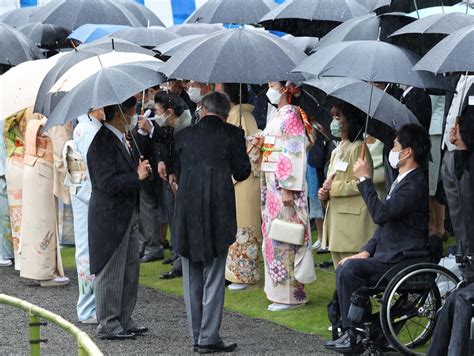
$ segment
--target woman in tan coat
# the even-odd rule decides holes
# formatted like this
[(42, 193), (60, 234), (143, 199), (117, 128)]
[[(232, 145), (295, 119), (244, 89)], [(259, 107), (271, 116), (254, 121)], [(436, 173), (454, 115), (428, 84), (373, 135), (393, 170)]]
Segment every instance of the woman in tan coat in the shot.
[[(248, 179), (242, 182), (238, 182), (234, 181), (238, 230), (235, 243), (230, 246), (226, 264), (226, 279), (232, 283), (228, 289), (237, 290), (244, 289), (251, 285), (256, 284), (260, 281), (259, 262), (259, 253), (261, 241), (260, 182), (256, 167), (252, 167), (253, 171)], [(240, 100), (240, 84), (221, 84), (221, 90), (227, 94), (231, 102), (231, 109), (228, 116), (227, 123), (240, 127), (244, 130), (246, 137), (254, 135), (258, 129), (255, 119), (252, 114), (254, 106), (247, 104), (248, 94), (246, 85), (242, 85), (242, 97)]]
[(322, 247), (328, 247), (332, 257), (334, 267), (345, 257), (358, 253), (360, 249), (371, 237), (376, 227), (371, 218), (357, 187), (359, 182), (353, 173), (353, 166), (364, 150), (372, 175), (373, 165), (369, 150), (362, 141), (362, 135), (364, 128), (364, 118), (361, 112), (351, 105), (344, 102), (338, 102), (333, 107), (331, 111), (333, 118), (331, 125), (331, 132), (333, 136), (341, 138), (341, 142), (332, 153), (327, 178), (318, 194), (320, 199), (327, 204), (326, 216), (324, 222)]

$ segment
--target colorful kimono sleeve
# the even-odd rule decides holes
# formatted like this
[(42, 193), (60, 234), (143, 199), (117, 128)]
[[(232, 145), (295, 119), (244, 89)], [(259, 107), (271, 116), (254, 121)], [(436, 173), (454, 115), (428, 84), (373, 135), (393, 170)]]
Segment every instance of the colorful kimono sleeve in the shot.
[(288, 190), (297, 191), (303, 191), (306, 173), (306, 151), (305, 144), (306, 140), (303, 122), (296, 112), (290, 111), (282, 113), (283, 117), (281, 127), (281, 140), (280, 147), (281, 151), (279, 157), (275, 173), (275, 177), (280, 187)]

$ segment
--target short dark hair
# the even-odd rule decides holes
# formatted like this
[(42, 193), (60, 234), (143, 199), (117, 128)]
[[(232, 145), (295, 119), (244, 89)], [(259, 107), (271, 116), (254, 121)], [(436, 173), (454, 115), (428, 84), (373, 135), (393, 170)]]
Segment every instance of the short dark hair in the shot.
[(460, 134), (469, 151), (474, 152), (474, 109), (472, 106), (468, 106), (462, 113), (460, 122), (459, 126)]
[(342, 114), (346, 119), (348, 126), (348, 138), (351, 143), (358, 140), (363, 140), (363, 136), (366, 116), (363, 112), (354, 106), (348, 103), (341, 100), (335, 101), (331, 110), (331, 116), (337, 116)]
[[(240, 103), (244, 104), (248, 103), (248, 99), (249, 97), (248, 92), (248, 88), (246, 84), (232, 83), (224, 83), (223, 86), (223, 90), (228, 96), (231, 103), (236, 104), (240, 104)], [(240, 89), (242, 93), (241, 97), (240, 95)]]
[(106, 121), (110, 121), (114, 118), (116, 113), (121, 111), (120, 110), (119, 105), (121, 106), (123, 111), (126, 111), (132, 108), (135, 108), (137, 103), (137, 99), (133, 96), (132, 96), (122, 103), (118, 105), (112, 105), (104, 107), (105, 119)]
[(183, 99), (176, 95), (168, 92), (161, 91), (156, 93), (154, 98), (155, 104), (160, 104), (164, 110), (172, 109), (178, 117), (182, 115), (185, 110), (188, 109), (186, 104)]
[(230, 110), (230, 101), (228, 97), (225, 93), (213, 91), (203, 97), (202, 102), (202, 106), (206, 108), (210, 112), (214, 113), (226, 119)]
[(406, 124), (396, 133), (396, 137), (402, 148), (402, 149), (406, 149), (411, 148), (414, 154), (414, 158), (418, 165), (422, 166), (427, 165), (430, 154), (431, 148), (431, 143), (429, 135), (426, 129), (420, 125), (414, 124)]

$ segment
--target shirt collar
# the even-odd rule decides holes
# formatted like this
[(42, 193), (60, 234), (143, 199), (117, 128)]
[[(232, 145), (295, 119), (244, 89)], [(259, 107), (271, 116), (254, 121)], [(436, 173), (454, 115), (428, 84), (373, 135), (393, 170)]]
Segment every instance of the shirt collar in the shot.
[(124, 134), (119, 130), (113, 126), (106, 122), (105, 121), (104, 126), (108, 129), (122, 142), (124, 141)]
[(411, 86), (409, 87), (403, 92), (402, 97), (405, 98), (411, 90), (415, 89), (413, 88), (415, 87)]
[(411, 172), (417, 168), (414, 168), (402, 174), (398, 175), (397, 180), (399, 184), (410, 172)]

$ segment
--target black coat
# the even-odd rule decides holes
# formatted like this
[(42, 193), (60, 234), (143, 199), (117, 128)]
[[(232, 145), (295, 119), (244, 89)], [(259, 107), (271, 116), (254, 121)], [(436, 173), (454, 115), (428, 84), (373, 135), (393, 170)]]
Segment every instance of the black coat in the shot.
[(418, 120), (421, 125), (429, 132), (431, 122), (432, 110), (431, 99), (429, 95), (424, 90), (417, 88), (413, 88), (406, 96), (401, 98), (401, 102), (413, 113)]
[(379, 225), (373, 236), (361, 250), (365, 250), (377, 261), (385, 263), (396, 263), (404, 259), (410, 258), (410, 253), (429, 251), (428, 240), (428, 223), (429, 217), (428, 198), (428, 185), (423, 168), (418, 168), (411, 172), (397, 185), (392, 193), (383, 202), (379, 200), (372, 180), (368, 179), (358, 185), (359, 190), (375, 223)]
[(141, 186), (137, 171), (137, 161), (129, 154), (121, 141), (104, 125), (98, 132), (91, 143), (87, 156), (88, 167), (92, 186), (92, 193), (89, 205), (88, 223), (90, 263), (91, 274), (96, 274), (103, 268), (119, 245), (125, 234), (131, 220), (133, 212), (138, 205), (139, 190)]
[(207, 116), (194, 125), (180, 131), (176, 136), (174, 162), (178, 180), (178, 188), (173, 223), (172, 244), (176, 253), (189, 259), (194, 262), (200, 262), (209, 261), (227, 251), (228, 247), (235, 241), (237, 229), (234, 187), (232, 177), (237, 181), (242, 181), (248, 178), (251, 172), (250, 162), (246, 150), (244, 131), (232, 125), (225, 123), (216, 116)]

